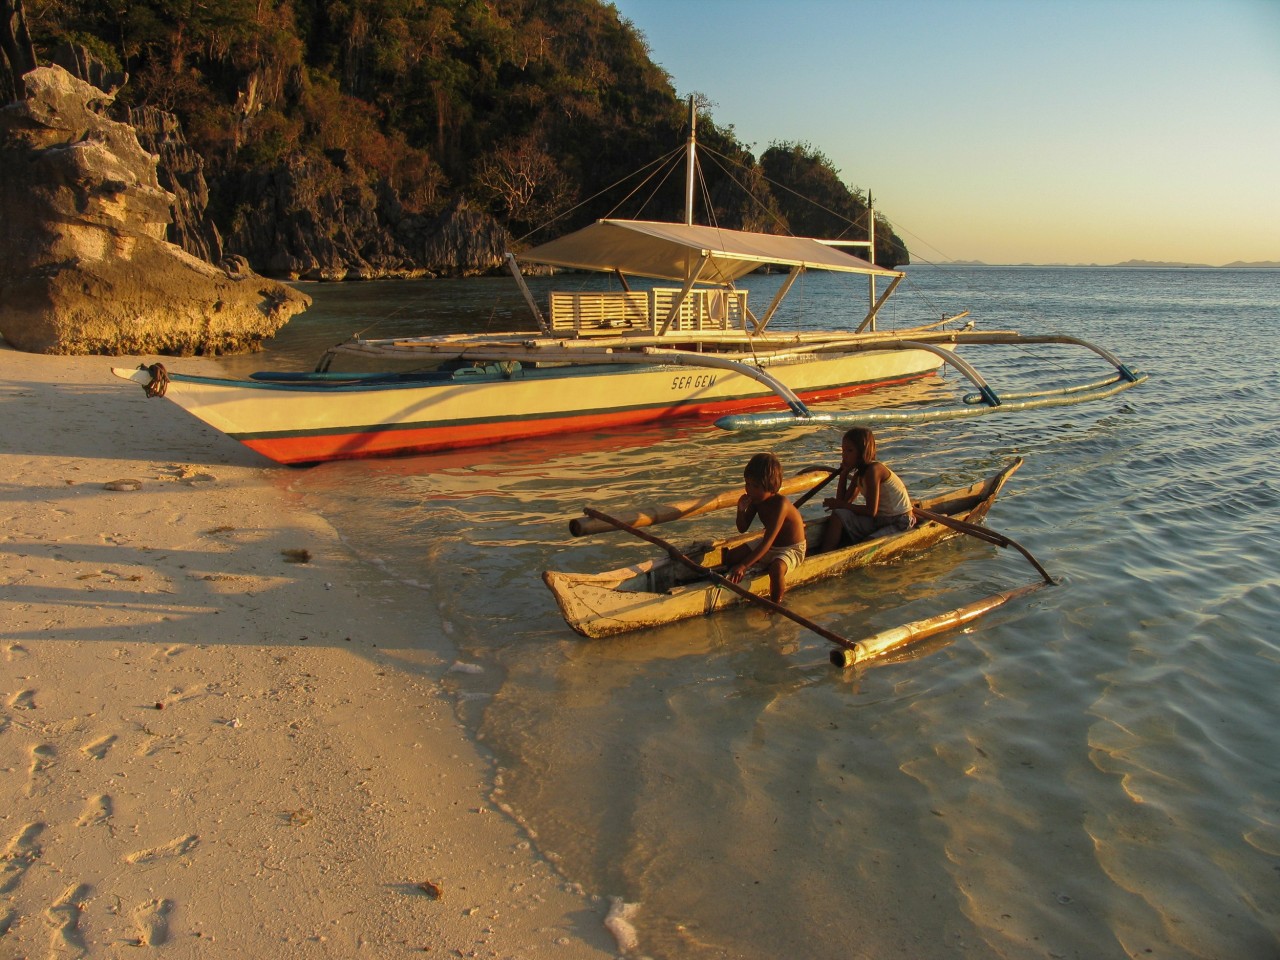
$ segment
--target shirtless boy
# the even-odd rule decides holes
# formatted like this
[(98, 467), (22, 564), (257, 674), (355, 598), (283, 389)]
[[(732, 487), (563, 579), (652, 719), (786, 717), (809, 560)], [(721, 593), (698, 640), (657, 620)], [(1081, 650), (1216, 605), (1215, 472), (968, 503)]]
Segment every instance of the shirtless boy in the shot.
[(770, 577), (770, 597), (775, 602), (780, 602), (785, 593), (786, 573), (804, 560), (806, 552), (805, 528), (803, 518), (789, 499), (778, 492), (783, 480), (783, 472), (779, 460), (771, 452), (754, 455), (744, 469), (744, 492), (737, 504), (736, 525), (739, 532), (745, 532), (758, 515), (764, 528), (764, 535), (755, 541), (737, 546), (726, 553), (725, 558), (730, 567), (726, 575), (732, 583), (740, 583), (749, 567), (760, 565), (766, 568)]

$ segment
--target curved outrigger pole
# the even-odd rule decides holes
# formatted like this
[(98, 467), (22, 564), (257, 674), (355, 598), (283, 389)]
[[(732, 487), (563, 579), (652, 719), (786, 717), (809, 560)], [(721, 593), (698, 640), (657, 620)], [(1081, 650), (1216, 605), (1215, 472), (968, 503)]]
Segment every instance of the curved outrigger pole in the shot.
[(941, 357), (977, 387), (977, 392), (965, 395), (962, 406), (924, 409), (837, 411), (790, 415), (778, 412), (727, 415), (716, 420), (716, 426), (728, 430), (768, 429), (780, 426), (862, 424), (897, 425), (976, 417), (999, 412), (1016, 412), (1077, 404), (1110, 397), (1146, 381), (1148, 374), (1135, 371), (1105, 349), (1081, 339), (1063, 335), (1022, 335), (1011, 333), (981, 333), (960, 331), (939, 334), (939, 338), (951, 343), (988, 343), (1011, 344), (1025, 343), (1077, 345), (1087, 348), (1109, 362), (1117, 371), (1115, 376), (1091, 383), (1040, 391), (997, 394), (976, 369), (951, 349), (923, 340), (894, 339), (854, 345), (840, 344), (838, 349), (871, 350), (912, 348), (928, 351)]

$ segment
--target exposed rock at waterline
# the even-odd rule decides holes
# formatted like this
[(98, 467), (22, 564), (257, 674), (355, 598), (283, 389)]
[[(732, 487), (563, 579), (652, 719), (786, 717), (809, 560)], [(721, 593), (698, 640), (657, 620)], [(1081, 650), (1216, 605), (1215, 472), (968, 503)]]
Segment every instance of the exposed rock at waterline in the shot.
[(478, 210), (465, 200), (458, 200), (451, 208), (427, 225), (419, 248), (422, 261), (434, 273), (457, 276), (482, 274), (502, 265), (504, 255), (509, 243), (505, 229), (486, 213)]
[(374, 191), (343, 167), (340, 155), (321, 158), (298, 155), (274, 168), (249, 171), (227, 179), (219, 187), (227, 197), (235, 197), (235, 215), (226, 239), (226, 246), (266, 274), (293, 279), (336, 280), (423, 276), (427, 273), (380, 222), (383, 205), (390, 202), (398, 206), (392, 193)]
[(239, 262), (229, 270), (207, 263), (165, 240), (175, 197), (157, 179), (157, 158), (142, 148), (132, 127), (103, 115), (113, 96), (55, 66), (38, 68), (24, 76), (27, 98), (0, 108), (0, 293), (0, 334), (14, 347), (31, 352), (82, 354), (216, 354), (252, 350), (310, 303), (310, 298), (286, 285), (255, 275)]
[(500, 268), (508, 240), (506, 230), (493, 218), (460, 199), (437, 218), (407, 212), (395, 191), (383, 181), (371, 186), (360, 173), (350, 170), (341, 151), (329, 151), (325, 157), (297, 156), (269, 170), (257, 170), (226, 179), (219, 186), (225, 202), (234, 196), (236, 213), (225, 242), (226, 249), (241, 255), (267, 275), (306, 280), (343, 280), (478, 275)]

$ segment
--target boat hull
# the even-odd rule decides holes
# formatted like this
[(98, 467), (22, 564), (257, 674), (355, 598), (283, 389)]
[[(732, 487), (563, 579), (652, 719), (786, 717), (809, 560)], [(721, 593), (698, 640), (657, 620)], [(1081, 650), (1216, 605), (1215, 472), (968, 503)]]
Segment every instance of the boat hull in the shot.
[[(730, 606), (747, 602), (743, 597), (708, 580), (695, 580), (691, 571), (685, 583), (680, 581), (682, 565), (666, 557), (603, 573), (579, 574), (548, 571), (542, 575), (569, 627), (587, 638), (602, 638), (711, 614)], [(824, 553), (812, 554), (786, 577), (788, 589), (846, 574), (853, 570), (931, 547), (958, 534), (953, 529), (926, 520), (906, 532), (875, 538)], [(956, 489), (919, 501), (917, 506), (973, 523), (986, 515), (1006, 480), (1024, 462), (1019, 458), (996, 474), (969, 487)], [(689, 558), (706, 567), (721, 565), (724, 550), (757, 537), (759, 532), (749, 532), (698, 551)], [(760, 597), (769, 597), (770, 587), (767, 572), (743, 580), (741, 585)], [(807, 524), (809, 544), (818, 543), (825, 517)]]
[[(168, 373), (167, 397), (204, 422), (276, 462), (291, 464), (412, 454), (484, 445), (540, 436), (615, 428), (687, 418), (713, 419), (724, 414), (766, 409), (782, 402), (767, 386), (731, 370), (665, 365), (633, 367), (563, 367), (523, 370), (513, 375), (379, 383), (233, 380)], [(940, 364), (938, 356), (920, 350), (887, 350), (821, 357), (767, 368), (806, 403), (835, 399), (931, 375)], [(151, 377), (147, 370), (115, 370), (116, 375), (146, 385)]]

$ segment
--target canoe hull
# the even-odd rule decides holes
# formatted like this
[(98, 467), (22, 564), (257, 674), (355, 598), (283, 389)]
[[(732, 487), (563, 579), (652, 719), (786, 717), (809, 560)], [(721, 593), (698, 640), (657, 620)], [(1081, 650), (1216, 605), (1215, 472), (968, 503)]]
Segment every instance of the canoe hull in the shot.
[[(687, 418), (714, 419), (727, 413), (766, 409), (782, 402), (764, 384), (730, 370), (654, 365), (630, 368), (567, 367), (523, 371), (513, 376), (368, 384), (364, 383), (232, 380), (170, 373), (166, 396), (203, 422), (277, 462), (291, 464), (412, 454), (499, 443), (531, 437), (617, 428)], [(886, 350), (815, 358), (768, 368), (806, 403), (831, 400), (928, 376), (941, 364), (938, 356), (919, 350)], [(116, 375), (145, 385), (151, 378), (146, 370), (114, 369)]]
[[(606, 573), (578, 574), (547, 571), (542, 575), (569, 627), (587, 638), (601, 638), (654, 627), (714, 612), (746, 601), (737, 594), (707, 581), (696, 581), (664, 587), (679, 564), (664, 557)], [(843, 575), (855, 569), (922, 550), (958, 535), (954, 530), (926, 520), (908, 531), (865, 541), (825, 553), (809, 555), (801, 566), (787, 575), (788, 591), (806, 584)], [(917, 502), (927, 509), (973, 523), (985, 517), (1004, 483), (1023, 463), (1020, 458), (996, 474), (969, 487), (954, 490)], [(723, 550), (759, 536), (756, 531), (715, 544), (689, 559), (712, 568), (722, 562)], [(758, 596), (769, 597), (769, 577), (763, 573), (740, 584)], [(823, 518), (808, 523), (809, 540), (812, 545), (821, 534)]]

